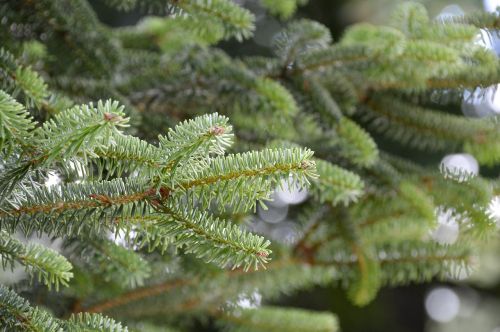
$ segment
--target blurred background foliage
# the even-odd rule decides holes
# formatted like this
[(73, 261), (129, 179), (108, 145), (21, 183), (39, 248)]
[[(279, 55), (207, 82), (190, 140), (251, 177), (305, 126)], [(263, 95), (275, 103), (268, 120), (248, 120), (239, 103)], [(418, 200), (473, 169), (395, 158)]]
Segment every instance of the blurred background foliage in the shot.
[[(368, 306), (361, 308), (353, 306), (347, 299), (344, 291), (339, 288), (317, 288), (311, 291), (291, 295), (282, 299), (279, 305), (330, 311), (338, 315), (343, 332), (380, 332), (384, 331), (415, 332), (419, 331), (438, 332), (459, 332), (463, 331), (488, 332), (500, 332), (500, 260), (498, 256), (500, 249), (500, 243), (492, 243), (478, 259), (480, 268), (472, 275), (460, 282), (446, 283), (435, 283), (383, 289), (375, 300)], [(376, 23), (385, 23), (391, 12), (402, 0), (309, 0), (306, 5), (300, 7), (295, 15), (296, 18), (305, 17), (318, 21), (329, 27), (335, 40), (339, 39), (347, 26), (360, 21)], [(222, 42), (219, 46), (232, 56), (247, 55), (271, 55), (270, 47), (272, 37), (286, 25), (282, 20), (267, 13), (258, 0), (234, 0), (255, 13), (257, 19), (255, 34), (253, 38), (242, 43), (235, 40)], [(463, 14), (480, 10), (492, 10), (500, 5), (500, 0), (421, 0), (428, 10), (431, 17)], [(90, 1), (102, 22), (111, 26), (124, 26), (137, 23), (145, 15), (138, 12), (117, 12), (104, 5), (102, 1)], [(416, 160), (420, 163), (437, 163), (444, 156), (436, 154), (420, 153), (408, 157), (400, 147), (388, 145), (383, 148)], [(500, 173), (498, 169), (485, 169), (480, 172), (486, 176), (498, 177)], [(383, 140), (377, 136), (377, 141), (383, 145)], [(500, 45), (493, 45), (498, 52)]]

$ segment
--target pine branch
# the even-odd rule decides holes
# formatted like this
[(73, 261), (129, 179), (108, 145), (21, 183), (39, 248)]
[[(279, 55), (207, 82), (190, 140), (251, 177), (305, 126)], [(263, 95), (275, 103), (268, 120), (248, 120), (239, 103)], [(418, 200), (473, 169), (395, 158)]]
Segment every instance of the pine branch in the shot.
[(416, 38), (421, 37), (422, 33), (427, 27), (431, 23), (427, 12), (424, 6), (418, 3), (406, 3), (397, 7), (394, 11), (391, 16), (390, 25), (400, 29), (406, 35), (410, 37)]
[(330, 267), (312, 266), (285, 259), (272, 262), (268, 265), (266, 270), (257, 270), (246, 272), (241, 269), (223, 272), (217, 275), (211, 274), (202, 280), (198, 277), (193, 278), (168, 280), (162, 283), (134, 290), (86, 308), (86, 312), (112, 312), (118, 315), (125, 315), (130, 317), (163, 315), (167, 311), (172, 309), (171, 305), (159, 304), (162, 298), (166, 298), (167, 293), (187, 287), (201, 296), (208, 292), (212, 301), (199, 305), (206, 305), (211, 309), (226, 302), (229, 297), (237, 298), (240, 293), (252, 293), (257, 289), (269, 299), (274, 299), (282, 293), (289, 293), (301, 289), (309, 288), (315, 285), (324, 285), (331, 281), (334, 276), (334, 270)]
[[(345, 35), (342, 40), (341, 45), (364, 47), (370, 50), (373, 61), (367, 61), (364, 67), (360, 67), (357, 74), (370, 78), (363, 83), (367, 89), (383, 90), (392, 88), (417, 90), (427, 88), (427, 81), (434, 77), (451, 76), (465, 69), (466, 62), (462, 60), (461, 52), (451, 47), (445, 46), (440, 43), (422, 39), (408, 39), (398, 30), (387, 27), (377, 27), (366, 24), (353, 26)], [(400, 64), (395, 67), (390, 65), (396, 61)]]
[(112, 310), (115, 308), (128, 305), (128, 304), (133, 302), (142, 300), (146, 298), (156, 296), (169, 291), (174, 288), (188, 284), (198, 281), (194, 279), (186, 279), (184, 280), (171, 280), (160, 284), (142, 288), (120, 295), (115, 298), (108, 299), (101, 302), (88, 307), (83, 309), (86, 312), (94, 313), (107, 312)]
[(16, 261), (23, 265), (31, 276), (37, 274), (39, 282), (41, 281), (50, 288), (53, 284), (58, 291), (60, 284), (68, 287), (68, 281), (72, 278), (73, 273), (69, 271), (73, 268), (66, 258), (55, 251), (38, 244), (25, 244), (9, 236), (7, 232), (1, 230), (0, 235), (0, 247), (1, 259), (3, 268), (9, 265), (13, 268)]
[(200, 116), (193, 120), (189, 120), (177, 125), (174, 129), (170, 129), (165, 137), (159, 136), (160, 146), (165, 152), (168, 163), (164, 169), (172, 171), (172, 178), (177, 166), (182, 164), (183, 160), (190, 159), (205, 158), (211, 154), (220, 155), (224, 154), (226, 148), (232, 144), (232, 127), (228, 125), (228, 119), (215, 113), (210, 115)]
[[(436, 222), (435, 217), (434, 210), (428, 212), (427, 207), (432, 207), (429, 203), (424, 201), (430, 199), (427, 197), (419, 197), (417, 201), (423, 200), (422, 206), (417, 206), (415, 201), (408, 199), (403, 200), (392, 196), (387, 197), (382, 196), (380, 199), (370, 200), (364, 199), (359, 205), (354, 206), (350, 216), (354, 220), (348, 229), (356, 228), (358, 232), (355, 237), (363, 240), (363, 246), (369, 246), (372, 244), (384, 243), (393, 241), (397, 242), (406, 241), (410, 237), (424, 237), (428, 235), (429, 227), (434, 227)], [(353, 236), (345, 236), (345, 230), (340, 226), (345, 222), (337, 222), (335, 227), (330, 227), (327, 234), (325, 234), (308, 246), (305, 246), (305, 252), (309, 252), (320, 257), (325, 256), (331, 257), (331, 253), (346, 245), (350, 241)], [(415, 209), (423, 210), (419, 213), (415, 213)], [(427, 213), (432, 211), (432, 216)], [(420, 192), (419, 196), (424, 196)]]
[(240, 41), (248, 38), (253, 34), (255, 17), (247, 10), (227, 0), (214, 0), (210, 1), (202, 0), (182, 0), (176, 1), (176, 5), (184, 11), (194, 14), (196, 18), (206, 19), (210, 22), (220, 24), (224, 29), (226, 39), (233, 37)]
[(115, 102), (107, 101), (103, 104), (100, 100), (95, 108), (93, 104), (78, 106), (58, 114), (52, 119), (46, 122), (34, 131), (33, 136), (34, 142), (30, 142), (30, 158), (14, 168), (0, 175), (0, 202), (8, 196), (16, 186), (30, 171), (42, 167), (47, 167), (55, 162), (78, 156), (86, 160), (88, 156), (94, 156), (94, 150), (107, 144), (114, 144), (113, 135), (121, 135), (119, 128), (125, 127), (128, 120), (123, 118), (122, 108)]
[(342, 73), (338, 71), (331, 71), (328, 76), (322, 77), (318, 77), (321, 83), (328, 91), (339, 106), (344, 114), (350, 116), (354, 114), (359, 101), (363, 99), (358, 94), (358, 88), (351, 79), (347, 78), (347, 73)]
[(2, 226), (12, 230), (18, 225), (22, 227), (27, 234), (35, 230), (43, 230), (49, 233), (62, 234), (78, 234), (83, 228), (91, 232), (98, 232), (102, 228), (108, 227), (115, 217), (128, 217), (146, 214), (148, 207), (146, 200), (156, 194), (153, 188), (140, 181), (115, 179), (110, 181), (102, 181), (101, 183), (73, 184), (62, 186), (57, 191), (45, 187), (37, 189), (28, 188), (27, 192), (16, 201), (12, 201), (0, 211)]
[(489, 13), (481, 11), (480, 11), (462, 16), (452, 17), (446, 19), (443, 23), (450, 23), (469, 24), (473, 25), (479, 28), (489, 29), (493, 30), (497, 30), (500, 26), (500, 17), (497, 12)]
[(326, 332), (333, 332), (339, 329), (336, 317), (329, 313), (322, 313), (305, 310), (288, 308), (281, 308), (268, 306), (264, 306), (255, 309), (235, 310), (235, 312), (226, 314), (221, 316), (226, 325), (233, 331), (244, 332), (261, 332), (288, 331), (292, 332), (297, 331)]
[(112, 30), (113, 35), (117, 37), (125, 48), (134, 50), (151, 49), (159, 48), (165, 54), (174, 54), (181, 51), (187, 47), (196, 45), (204, 47), (215, 44), (224, 38), (224, 32), (219, 25), (207, 24), (207, 20), (201, 20), (189, 15), (177, 15), (166, 17), (149, 17), (145, 18), (135, 26), (129, 26)]
[[(173, 129), (169, 129), (167, 136), (160, 136), (160, 146), (164, 149), (168, 156), (181, 155), (187, 154), (189, 156), (213, 154), (219, 155), (224, 154), (225, 148), (231, 144), (233, 136), (232, 132), (232, 128), (228, 123), (228, 118), (214, 113), (215, 114), (201, 116), (192, 120), (188, 120), (179, 124)], [(195, 149), (195, 153), (187, 153)]]
[(356, 258), (356, 266), (354, 269), (352, 278), (347, 290), (347, 295), (354, 304), (360, 306), (364, 306), (373, 300), (377, 294), (381, 286), (380, 269), (379, 261), (371, 254), (370, 250), (363, 241), (360, 236), (359, 227), (351, 224), (349, 219), (340, 219), (339, 226), (339, 230), (343, 239), (345, 239), (347, 245), (352, 249), (352, 253)]
[[(375, 26), (367, 24), (358, 24), (347, 30), (339, 44), (314, 52), (310, 52), (294, 72), (298, 73), (319, 71), (327, 68), (341, 70), (359, 82), (362, 90), (405, 90), (415, 91), (436, 88), (451, 88), (494, 84), (498, 73), (498, 62), (492, 52), (472, 45), (478, 30), (465, 22), (449, 24), (438, 22), (430, 22), (425, 9), (420, 4), (410, 4), (403, 7), (394, 15), (393, 24), (396, 28)], [(393, 66), (394, 61), (398, 61), (398, 66)]]
[(138, 8), (146, 12), (157, 12), (161, 13), (171, 9), (169, 3), (171, 2), (167, 0), (142, 0), (144, 1), (132, 0), (121, 1), (119, 0), (103, 0), (109, 6), (117, 9), (123, 11), (131, 11), (136, 8)]
[(127, 127), (128, 118), (124, 118), (123, 106), (119, 106), (118, 102), (113, 102), (109, 100), (105, 102), (99, 101), (95, 107), (93, 104), (78, 106), (56, 115), (54, 118), (44, 123), (42, 127), (36, 132), (37, 137), (45, 153), (33, 162), (43, 162), (49, 164), (56, 159), (72, 156), (79, 154), (86, 160), (88, 154), (93, 155), (93, 150), (97, 147), (101, 147), (106, 144), (114, 144), (112, 136), (121, 134), (120, 128)]
[[(470, 271), (472, 262), (471, 248), (461, 243), (444, 246), (434, 242), (416, 241), (403, 241), (405, 242), (392, 244), (390, 243), (378, 246), (376, 252), (380, 266), (379, 275), (382, 285), (396, 285), (407, 284), (413, 282), (419, 282), (428, 281), (435, 277), (439, 279), (446, 280), (446, 278), (458, 278), (461, 273)], [(315, 262), (319, 265), (332, 265), (338, 268), (338, 275), (343, 277), (343, 282), (349, 285), (354, 275), (352, 270), (360, 263), (351, 259), (351, 252), (339, 252), (335, 260), (323, 261)]]
[[(65, 231), (75, 234), (85, 226), (96, 231), (103, 226), (102, 221), (109, 224), (117, 215), (124, 219), (146, 210), (145, 199), (152, 199), (154, 192), (145, 188), (144, 184), (114, 180), (98, 184), (92, 183), (88, 185), (68, 185), (60, 191), (40, 190), (27, 197), (25, 202), (19, 202), (20, 207), (3, 213), (4, 221), (22, 222), (23, 227), (30, 227), (26, 231), (39, 228), (59, 232)], [(169, 199), (169, 206), (155, 206), (168, 215), (168, 219), (162, 218), (161, 236), (175, 237), (175, 243), (180, 246), (187, 244), (187, 250), (208, 261), (212, 261), (223, 267), (229, 263), (236, 267), (242, 265), (247, 269), (252, 266), (256, 268), (267, 261), (268, 253), (263, 238), (249, 235), (241, 231), (238, 226), (220, 222), (193, 210), (180, 210), (176, 207), (182, 203), (173, 197)], [(313, 175), (312, 165), (307, 159), (310, 155), (309, 151), (294, 150), (286, 151), (270, 150), (261, 154), (250, 154), (215, 160), (211, 169), (212, 173), (204, 173), (205, 176), (180, 185), (183, 190), (202, 187), (214, 183), (227, 189), (227, 184), (220, 181), (229, 181), (234, 178), (263, 176), (267, 188), (261, 198), (268, 198), (272, 190), (284, 174), (288, 176), (292, 170), (298, 184), (307, 182), (307, 176)], [(23, 220), (39, 213), (44, 213), (38, 221), (38, 225), (32, 223), (27, 226)], [(235, 187), (241, 186), (241, 182), (237, 182)], [(242, 195), (242, 199), (248, 199), (247, 195)], [(279, 160), (283, 164), (276, 164)], [(260, 168), (253, 166), (258, 164)], [(250, 204), (255, 204), (253, 200)]]
[[(246, 109), (251, 105), (264, 112), (271, 114), (279, 114), (280, 117), (287, 117), (292, 116), (298, 113), (298, 109), (295, 101), (287, 89), (277, 82), (267, 78), (258, 76), (243, 65), (243, 63), (232, 60), (222, 53), (213, 51), (206, 55), (200, 52), (197, 55), (197, 60), (196, 64), (200, 72), (210, 77), (216, 78), (213, 83), (220, 87), (218, 93), (223, 95), (228, 93), (228, 90), (238, 93), (242, 91), (251, 92), (250, 98), (239, 95), (240, 100), (234, 100), (241, 108)], [(208, 63), (212, 64), (209, 66), (205, 65)]]
[(206, 206), (213, 200), (217, 201), (220, 209), (225, 209), (227, 204), (233, 212), (244, 211), (254, 208), (257, 201), (268, 199), (271, 193), (283, 178), (290, 183), (296, 183), (302, 187), (309, 184), (309, 179), (317, 177), (314, 162), (310, 160), (312, 156), (312, 151), (305, 149), (296, 149), (269, 149), (257, 152), (250, 152), (219, 157), (212, 159), (207, 167), (195, 173), (190, 170), (177, 174), (178, 185), (174, 187), (174, 194), (178, 188), (180, 194), (196, 200)]
[(484, 13), (483, 15), (475, 16), (480, 13), (475, 13), (470, 16), (464, 17), (456, 16), (452, 18), (446, 18), (432, 22), (430, 19), (424, 6), (418, 3), (405, 3), (397, 8), (392, 15), (390, 23), (391, 25), (400, 29), (410, 38), (425, 39), (447, 44), (452, 45), (456, 48), (462, 48), (467, 46), (476, 36), (478, 32), (478, 25), (474, 26), (472, 17), (476, 17), (481, 21), (480, 17), (487, 18), (493, 18), (494, 15)]
[(162, 219), (155, 215), (150, 215), (122, 218), (116, 218), (115, 221), (116, 227), (114, 231), (116, 233), (124, 233), (125, 238), (129, 246), (140, 249), (145, 248), (150, 252), (156, 249), (163, 253), (167, 250), (168, 246), (172, 243), (173, 239), (166, 235), (166, 230), (162, 223)]
[[(444, 246), (434, 243), (429, 243), (409, 242), (393, 245), (387, 245), (381, 248), (385, 253), (385, 258), (380, 260), (381, 268), (384, 284), (398, 285), (431, 280), (434, 276), (440, 279), (455, 278), (459, 280), (461, 273), (470, 271), (472, 262), (471, 255), (471, 249), (463, 244), (457, 244), (449, 246)], [(411, 252), (417, 249), (416, 256)], [(395, 251), (399, 254), (394, 255)]]
[[(389, 162), (396, 174), (390, 175), (400, 178), (403, 172), (409, 175), (407, 179), (411, 181), (433, 199), (435, 205), (444, 205), (451, 204), (456, 207), (470, 207), (470, 204), (482, 206), (488, 205), (492, 195), (492, 184), (488, 181), (479, 176), (462, 175), (460, 171), (457, 178), (457, 173), (450, 174), (450, 171), (441, 169), (439, 172), (434, 168), (424, 167), (396, 157), (392, 155), (384, 154), (383, 162)], [(414, 194), (407, 193), (406, 198)], [(400, 191), (404, 194), (405, 190)]]
[(116, 144), (111, 144), (99, 147), (94, 150), (95, 157), (91, 161), (97, 166), (97, 178), (100, 179), (104, 177), (109, 178), (114, 176), (119, 177), (133, 174), (145, 179), (150, 179), (158, 175), (165, 166), (165, 152), (156, 146), (136, 137), (128, 135), (119, 135), (114, 138)]
[(317, 79), (313, 77), (304, 77), (303, 79), (297, 80), (297, 84), (303, 91), (311, 96), (311, 101), (314, 106), (314, 111), (319, 113), (320, 117), (326, 121), (330, 123), (337, 123), (342, 117), (342, 112), (339, 106), (326, 89), (323, 85), (321, 85)]
[(153, 325), (155, 324), (140, 322), (142, 323), (136, 324), (137, 328), (138, 329), (134, 329), (134, 325), (130, 327), (130, 331), (137, 332), (181, 332), (181, 331), (173, 327), (165, 325), (166, 324), (157, 325)]
[(398, 191), (401, 197), (404, 201), (409, 203), (411, 211), (421, 217), (427, 221), (427, 226), (434, 226), (435, 222), (435, 206), (434, 201), (430, 194), (421, 189), (415, 184), (409, 181), (401, 181)]
[(343, 116), (336, 127), (336, 131), (338, 143), (340, 150), (340, 154), (360, 166), (365, 167), (372, 166), (378, 159), (379, 151), (375, 142), (371, 136), (366, 131), (353, 121)]
[(329, 201), (335, 204), (342, 203), (346, 205), (351, 202), (355, 202), (359, 196), (363, 194), (364, 185), (360, 177), (342, 168), (322, 160), (315, 160), (319, 177), (312, 182), (312, 194), (321, 202)]
[[(243, 296), (261, 295), (265, 301), (276, 300), (281, 294), (339, 281), (354, 304), (365, 305), (375, 297), (381, 286), (455, 276), (471, 267), (473, 249), (495, 234), (496, 224), (486, 208), (500, 186), (484, 177), (417, 166), (413, 161), (396, 160), (383, 153), (381, 158), (374, 138), (358, 122), (366, 124), (375, 132), (413, 148), (446, 152), (462, 149), (473, 154), (482, 164), (493, 165), (499, 162), (498, 118), (465, 119), (451, 113), (463, 100), (463, 90), (498, 84), (500, 64), (495, 53), (474, 43), (479, 29), (497, 30), (498, 14), (477, 14), (445, 20), (432, 20), (422, 5), (407, 2), (396, 11), (387, 27), (363, 23), (348, 28), (339, 42), (333, 44), (328, 28), (305, 19), (290, 23), (273, 41), (274, 57), (253, 56), (236, 60), (212, 45), (229, 38), (240, 40), (251, 37), (255, 17), (247, 10), (229, 0), (103, 0), (121, 11), (137, 8), (161, 14), (132, 27), (116, 29), (102, 26), (87, 0), (19, 0), (0, 5), (5, 29), (0, 34), (4, 47), (0, 52), (0, 173), (0, 252), (4, 269), (19, 263), (48, 286), (68, 283), (71, 273), (67, 259), (38, 245), (26, 245), (12, 238), (13, 232), (35, 232), (64, 237), (76, 270), (70, 290), (41, 297), (36, 289), (24, 289), (28, 296), (59, 315), (74, 311), (106, 312), (139, 326), (145, 320), (159, 322), (190, 316), (230, 320), (228, 326), (242, 330), (331, 330), (337, 328), (333, 317), (266, 307), (252, 311), (236, 308)], [(305, 233), (295, 246), (274, 244), (245, 230), (242, 219), (271, 197), (272, 192), (285, 184), (310, 188), (311, 199), (290, 208)], [(0, 324), (11, 331), (127, 330), (104, 316), (80, 314), (64, 322), (36, 309), (7, 289), (0, 287)], [(458, 223), (459, 232), (456, 244), (441, 246), (429, 235), (442, 211)], [(234, 152), (264, 148), (271, 141), (281, 142), (265, 150), (225, 155), (234, 138), (227, 118), (216, 113), (185, 121), (168, 131), (164, 129), (209, 109), (230, 115), (239, 136)], [(303, 0), (261, 0), (261, 5), (283, 18), (291, 15)], [(111, 97), (119, 101), (70, 107), (64, 105)], [(52, 171), (60, 175), (63, 184), (49, 187), (43, 184)], [(123, 247), (106, 238), (109, 233), (125, 237)], [(125, 135), (130, 110), (133, 128)], [(282, 141), (296, 142), (315, 150), (304, 149)], [(34, 115), (40, 124), (31, 121), (30, 110), (42, 111)]]
[(299, 73), (305, 73), (324, 70), (328, 68), (343, 68), (347, 69), (351, 68), (353, 69), (362, 67), (365, 62), (370, 60), (374, 56), (367, 47), (359, 45), (348, 45), (336, 44), (329, 47), (306, 55), (302, 61), (298, 65), (296, 72)]
[(135, 288), (144, 284), (144, 280), (150, 277), (151, 271), (149, 263), (138, 253), (128, 248), (118, 245), (107, 239), (89, 239), (85, 238), (74, 241), (71, 246), (71, 250), (84, 261), (88, 269), (94, 274), (98, 276), (103, 276), (104, 281), (111, 283), (118, 282), (123, 288)]
[(274, 52), (283, 62), (285, 66), (292, 64), (297, 58), (301, 58), (311, 50), (322, 49), (332, 42), (331, 32), (324, 26), (316, 22), (304, 19), (300, 20), (294, 21), (285, 29), (276, 35), (273, 40), (273, 48)]
[[(496, 142), (497, 124), (491, 121), (468, 119), (423, 108), (386, 96), (379, 96), (371, 99), (366, 103), (369, 108), (364, 109), (363, 120), (372, 124), (372, 128), (404, 144), (423, 149), (441, 150), (450, 147), (455, 147), (461, 143), (467, 143), (467, 147), (473, 150), (475, 145), (487, 144), (491, 152), (495, 152)], [(479, 160), (485, 162), (496, 160), (497, 156), (493, 155), (486, 159)], [(387, 124), (381, 126), (382, 120)]]
[[(186, 13), (194, 19), (193, 22), (198, 21), (204, 22), (206, 26), (217, 25), (223, 30), (224, 38), (227, 39), (233, 37), (240, 41), (249, 37), (252, 33), (254, 29), (254, 17), (251, 12), (229, 1), (225, 0), (205, 1), (207, 0), (129, 0), (125, 1), (109, 0), (105, 0), (107, 4), (121, 10), (128, 11), (138, 7), (144, 11), (153, 12), (175, 12)], [(201, 27), (201, 25), (196, 25), (196, 27)], [(207, 27), (202, 28), (207, 30)]]
[(19, 94), (27, 108), (35, 106), (39, 108), (47, 102), (45, 100), (48, 96), (47, 85), (39, 75), (30, 68), (18, 65), (13, 54), (3, 48), (0, 48), (0, 77), (2, 77), (2, 82), (0, 86), (14, 97), (16, 98)]
[(368, 133), (367, 133), (354, 122), (343, 116), (343, 112), (330, 93), (318, 79), (312, 76), (298, 77), (295, 78), (295, 86), (309, 96), (311, 112), (318, 115), (322, 125), (328, 128), (334, 127), (336, 136), (333, 140), (336, 146), (340, 149), (340, 153), (344, 157), (361, 166), (368, 166), (374, 163), (378, 157), (378, 151), (375, 143)]
[(115, 136), (115, 143), (100, 147), (94, 151), (95, 157), (91, 159), (98, 167), (98, 178), (102, 178), (106, 169), (106, 177), (117, 176), (123, 176), (125, 172), (129, 175), (136, 172), (138, 176), (149, 179), (165, 174), (173, 178), (177, 167), (195, 167), (198, 160), (214, 155), (224, 154), (225, 149), (232, 143), (232, 127), (226, 123), (228, 119), (215, 113), (209, 115), (201, 116), (177, 125), (174, 129), (170, 129), (166, 136), (159, 136), (159, 147), (155, 146), (135, 137), (124, 135)]
[(4, 152), (7, 157), (11, 154), (16, 145), (24, 145), (26, 141), (32, 136), (32, 131), (35, 127), (32, 119), (29, 113), (25, 110), (23, 106), (17, 102), (9, 95), (2, 90), (0, 90), (0, 152)]
[(47, 313), (37, 308), (31, 307), (27, 301), (17, 295), (16, 293), (0, 284), (0, 325), (12, 331), (54, 332), (58, 332), (62, 329), (59, 321), (53, 318)]
[(185, 251), (193, 254), (207, 262), (212, 262), (222, 267), (230, 265), (234, 268), (242, 266), (246, 272), (251, 268), (257, 269), (269, 261), (268, 257), (271, 252), (268, 248), (270, 242), (262, 237), (254, 235), (243, 230), (237, 225), (211, 217), (207, 214), (180, 208), (182, 203), (179, 201), (172, 201), (169, 206), (163, 206), (158, 208), (167, 216), (161, 218), (162, 234), (173, 238), (172, 242), (177, 246), (181, 246), (185, 247)]
[(478, 32), (476, 27), (468, 24), (454, 24), (451, 23), (447, 24), (429, 25), (422, 33), (422, 38), (431, 41), (436, 42), (440, 42), (444, 41), (447, 46), (451, 46), (452, 48), (461, 50), (466, 53), (467, 48), (471, 41), (476, 37)]
[[(161, 110), (165, 110), (165, 103), (181, 112), (187, 108), (194, 111), (201, 100), (188, 97), (192, 93), (205, 96), (215, 109), (229, 113), (236, 126), (248, 127), (248, 122), (238, 122), (238, 116), (240, 112), (257, 110), (266, 121), (261, 121), (265, 128), (255, 125), (251, 127), (252, 131), (262, 135), (268, 135), (285, 126), (289, 125), (291, 118), (298, 113), (296, 102), (288, 91), (276, 81), (258, 76), (242, 63), (231, 59), (218, 50), (195, 48), (190, 50), (184, 59), (176, 64), (182, 69), (174, 72), (167, 76), (161, 75), (156, 71), (143, 77), (135, 77), (121, 86), (119, 90), (129, 91), (135, 95), (141, 100), (149, 100)], [(196, 71), (196, 76), (189, 74), (191, 70)], [(161, 66), (162, 74), (166, 69)], [(272, 117), (273, 121), (265, 117)], [(247, 112), (241, 115), (246, 116)]]
[(462, 55), (463, 59), (463, 63), (460, 68), (454, 68), (453, 71), (441, 76), (430, 77), (425, 80), (421, 80), (420, 84), (417, 87), (410, 83), (398, 81), (380, 81), (369, 88), (373, 91), (386, 91), (400, 89), (406, 92), (421, 92), (426, 90), (439, 89), (458, 89), (469, 88), (474, 89), (477, 87), (487, 87), (497, 83), (497, 78), (500, 71), (500, 66), (494, 53), (487, 49), (481, 48), (475, 48), (471, 47), (466, 54)]
[(287, 19), (291, 17), (296, 11), (298, 6), (306, 4), (309, 0), (277, 0), (273, 1), (269, 0), (261, 0), (261, 4), (272, 14), (278, 16), (283, 19)]
[(429, 234), (429, 221), (421, 217), (412, 215), (411, 211), (397, 211), (388, 216), (366, 220), (360, 224), (360, 236), (365, 239), (364, 244), (367, 246), (379, 245), (392, 242), (397, 243), (414, 240), (416, 238), (427, 238)]
[[(35, 3), (28, 1), (22, 1), (24, 11), (21, 11), (24, 20), (44, 20), (43, 30), (48, 38), (44, 41), (49, 47), (49, 52), (54, 55), (50, 62), (59, 68), (64, 68), (70, 75), (78, 73), (78, 76), (109, 77), (120, 61), (121, 48), (109, 38), (108, 30), (99, 22), (97, 16), (88, 2), (83, 0), (40, 0)], [(77, 62), (72, 61), (77, 58), (81, 60)]]
[(74, 314), (65, 322), (65, 330), (71, 332), (90, 331), (103, 332), (127, 332), (128, 328), (110, 318), (103, 316), (99, 314), (85, 313), (77, 313), (79, 314)]
[(313, 262), (315, 258), (311, 255), (315, 253), (311, 249), (310, 251), (309, 243), (316, 232), (319, 229), (324, 225), (323, 221), (327, 215), (331, 213), (332, 207), (330, 206), (322, 206), (319, 208), (311, 204), (311, 205), (305, 207), (301, 213), (297, 216), (297, 220), (304, 228), (303, 234), (301, 238), (295, 245), (293, 249), (293, 253), (300, 253), (306, 255), (309, 262)]

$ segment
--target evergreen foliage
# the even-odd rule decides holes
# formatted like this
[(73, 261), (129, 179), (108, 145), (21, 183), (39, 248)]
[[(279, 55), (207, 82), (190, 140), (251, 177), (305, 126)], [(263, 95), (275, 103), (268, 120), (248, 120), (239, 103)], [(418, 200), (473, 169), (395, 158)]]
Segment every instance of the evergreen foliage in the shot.
[(8, 265), (13, 266), (16, 261), (24, 265), (30, 274), (38, 273), (38, 279), (42, 281), (47, 285), (55, 284), (57, 290), (60, 283), (66, 286), (73, 274), (70, 272), (71, 268), (71, 264), (62, 256), (52, 250), (41, 245), (31, 244), (27, 246), (21, 242), (9, 236), (8, 232), (2, 231), (0, 234), (0, 248), (2, 263), (4, 268)]
[[(223, 328), (238, 331), (337, 331), (338, 325), (334, 315), (265, 305), (252, 309), (242, 308), (237, 300), (257, 294), (265, 301), (276, 300), (281, 294), (338, 282), (355, 305), (365, 305), (374, 299), (380, 287), (456, 277), (471, 269), (474, 255), (481, 244), (495, 235), (495, 221), (486, 209), (492, 197), (499, 194), (499, 181), (424, 165), (392, 155), (380, 148), (388, 140), (407, 150), (447, 152), (468, 151), (484, 166), (500, 164), (500, 119), (472, 119), (456, 114), (465, 90), (499, 83), (500, 64), (495, 54), (473, 42), (480, 30), (499, 29), (499, 13), (471, 15), (447, 20), (431, 20), (423, 6), (409, 1), (397, 9), (386, 27), (360, 23), (349, 28), (335, 44), (326, 26), (306, 19), (292, 21), (273, 40), (273, 56), (232, 58), (214, 45), (222, 40), (251, 38), (254, 30), (254, 14), (229, 0), (102, 0), (105, 5), (120, 11), (140, 10), (150, 15), (134, 26), (113, 29), (102, 24), (86, 0), (5, 1), (1, 5), (0, 58), (0, 258), (5, 272), (21, 264), (31, 277), (29, 286), (0, 286), (0, 328), (10, 331), (184, 331), (188, 320), (211, 317)], [(254, 212), (272, 204), (275, 191), (298, 187), (311, 195), (290, 214), (300, 232), (294, 242), (268, 240), (269, 235), (253, 226)], [(460, 235), (454, 244), (437, 243), (431, 235), (438, 225), (436, 215), (445, 212), (457, 220)], [(261, 5), (282, 19), (291, 18), (302, 0), (261, 1)], [(58, 250), (16, 239), (20, 233), (61, 239), (65, 244)], [(58, 176), (62, 182), (51, 186), (48, 178)]]
[(260, 307), (262, 308), (242, 310), (229, 315), (222, 317), (234, 331), (243, 332), (250, 332), (254, 331), (263, 332), (281, 331), (284, 329), (287, 331), (309, 331), (313, 332), (318, 331), (337, 331), (337, 324), (335, 318), (331, 314), (325, 313), (311, 313), (306, 311), (295, 309), (290, 309), (267, 307)]

